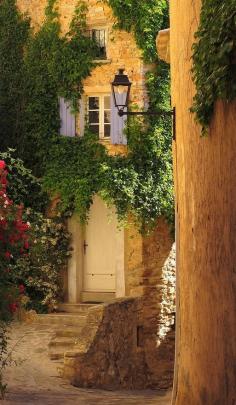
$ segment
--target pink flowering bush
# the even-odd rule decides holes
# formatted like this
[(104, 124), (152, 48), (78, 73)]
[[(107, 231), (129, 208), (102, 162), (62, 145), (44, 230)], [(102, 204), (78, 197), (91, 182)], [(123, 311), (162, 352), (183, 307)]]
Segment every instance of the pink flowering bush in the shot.
[(23, 210), (23, 206), (16, 206), (12, 200), (8, 197), (7, 190), (7, 174), (8, 174), (5, 162), (6, 161), (0, 160), (0, 298), (0, 321), (9, 321), (18, 308), (21, 294), (24, 292), (24, 285), (17, 286), (12, 283), (12, 271), (14, 271), (16, 261), (22, 256), (27, 255), (29, 247), (29, 224), (23, 221), (22, 216)]
[(28, 254), (29, 242), (29, 224), (25, 223), (22, 218), (23, 207), (15, 205), (13, 201), (8, 197), (7, 190), (7, 178), (8, 172), (4, 160), (0, 160), (0, 398), (4, 398), (7, 385), (3, 381), (3, 371), (7, 365), (15, 363), (8, 352), (8, 324), (12, 319), (14, 314), (18, 309), (21, 301), (21, 297), (25, 290), (24, 284), (16, 285), (12, 282), (12, 272), (14, 272), (16, 261), (21, 257)]

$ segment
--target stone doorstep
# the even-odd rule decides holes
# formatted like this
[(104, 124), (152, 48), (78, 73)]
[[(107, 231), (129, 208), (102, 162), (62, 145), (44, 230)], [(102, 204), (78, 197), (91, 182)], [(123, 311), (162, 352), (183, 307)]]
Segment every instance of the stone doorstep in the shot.
[(34, 322), (36, 324), (41, 324), (53, 326), (51, 325), (54, 324), (61, 328), (64, 326), (84, 325), (86, 321), (86, 314), (80, 315), (82, 314), (72, 313), (55, 313), (51, 314), (38, 314)]
[(66, 303), (62, 303), (58, 305), (58, 311), (64, 313), (80, 313), (82, 314), (86, 312), (87, 313), (89, 309), (95, 305), (95, 304), (80, 303), (78, 304)]
[(57, 337), (78, 337), (76, 336), (80, 335), (81, 331), (84, 326), (84, 322), (83, 325), (71, 326), (64, 329), (61, 328), (55, 329), (55, 333)]
[(63, 348), (66, 347), (73, 345), (75, 345), (77, 341), (76, 339), (77, 338), (73, 336), (71, 337), (59, 337), (57, 336), (51, 340), (49, 344), (49, 348), (58, 347), (62, 346)]

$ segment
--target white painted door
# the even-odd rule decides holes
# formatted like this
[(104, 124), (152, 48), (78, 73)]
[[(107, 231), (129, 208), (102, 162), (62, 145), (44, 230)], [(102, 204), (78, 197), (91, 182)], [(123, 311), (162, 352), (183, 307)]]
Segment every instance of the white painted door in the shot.
[(120, 253), (119, 255), (120, 246), (119, 239), (120, 241), (121, 232), (118, 228), (117, 219), (114, 210), (108, 209), (104, 202), (97, 196), (96, 196), (91, 207), (89, 221), (85, 228), (84, 249), (84, 291), (103, 292), (116, 292), (116, 272), (120, 263)]

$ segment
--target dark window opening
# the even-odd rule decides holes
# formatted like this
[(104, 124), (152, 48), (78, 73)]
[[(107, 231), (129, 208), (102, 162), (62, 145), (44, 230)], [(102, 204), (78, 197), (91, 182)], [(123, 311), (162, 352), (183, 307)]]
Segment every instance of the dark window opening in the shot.
[(102, 29), (103, 30), (93, 29), (91, 30), (90, 31), (90, 35), (91, 39), (95, 41), (97, 45), (96, 59), (107, 59), (107, 54), (106, 50), (107, 42), (107, 35), (106, 30)]

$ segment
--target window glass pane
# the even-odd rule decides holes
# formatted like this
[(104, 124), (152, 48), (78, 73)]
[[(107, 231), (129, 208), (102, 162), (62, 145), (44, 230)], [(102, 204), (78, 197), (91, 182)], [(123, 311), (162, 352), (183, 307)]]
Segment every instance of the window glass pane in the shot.
[(91, 131), (92, 132), (95, 134), (99, 135), (99, 125), (90, 125), (89, 128)]
[(89, 111), (89, 123), (99, 123), (99, 111)]
[(106, 109), (110, 110), (110, 96), (105, 96), (104, 99), (104, 109)]
[(104, 127), (104, 137), (110, 137), (110, 124), (105, 124)]
[(110, 117), (110, 111), (104, 111), (104, 123), (110, 123), (111, 122)]
[(99, 108), (99, 98), (97, 97), (89, 97), (89, 110), (98, 110)]

